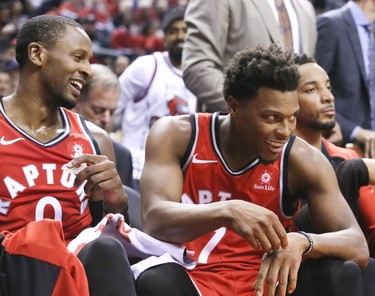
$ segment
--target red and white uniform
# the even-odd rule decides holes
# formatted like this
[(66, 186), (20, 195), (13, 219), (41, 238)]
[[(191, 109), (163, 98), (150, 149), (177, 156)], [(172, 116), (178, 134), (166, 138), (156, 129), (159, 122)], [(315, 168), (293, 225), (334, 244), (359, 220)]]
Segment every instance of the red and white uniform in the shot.
[[(375, 254), (375, 215), (374, 211), (375, 205), (375, 197), (374, 186), (369, 185), (360, 187), (360, 193), (358, 203), (358, 221), (364, 233), (370, 248), (370, 252), (372, 256)], [(357, 152), (351, 149), (345, 148), (340, 147), (335, 145), (322, 137), (323, 146), (322, 147), (323, 152), (326, 156), (331, 162), (334, 168), (336, 168), (338, 164), (345, 160), (356, 158), (360, 157)]]
[(196, 109), (197, 99), (187, 88), (183, 80), (183, 75), (181, 69), (174, 67), (169, 58), (168, 51), (155, 53), (138, 57), (123, 73), (119, 78), (121, 89), (121, 93), (117, 112), (125, 110), (121, 124), (123, 135), (122, 144), (129, 149), (132, 155), (133, 167), (133, 178), (139, 181), (145, 160), (145, 151), (146, 141), (150, 128), (156, 120), (167, 115), (177, 115), (193, 113)]
[[(284, 178), (286, 174), (285, 160), (290, 150), (294, 137), (285, 146), (278, 159), (270, 164), (264, 164), (255, 158), (240, 170), (232, 171), (226, 163), (219, 148), (218, 118), (219, 113), (212, 114), (197, 114), (191, 116), (193, 130), (188, 149), (190, 153), (183, 163), (184, 181), (182, 198), (181, 202), (186, 203), (203, 204), (234, 199), (241, 199), (264, 207), (276, 213), (284, 227), (288, 228), (291, 222), (291, 216), (294, 212), (291, 202), (283, 198)], [(245, 295), (255, 295), (255, 291), (251, 286), (255, 280), (259, 269), (263, 252), (252, 248), (250, 244), (230, 228), (223, 227), (186, 244), (187, 250), (195, 252), (192, 258), (197, 261), (197, 268), (187, 271), (200, 291), (202, 295), (234, 295), (238, 296)]]
[(67, 243), (76, 236), (91, 223), (91, 216), (88, 206), (88, 196), (84, 194), (83, 183), (78, 187), (74, 183), (76, 177), (73, 173), (62, 170), (62, 166), (81, 154), (99, 154), (99, 148), (81, 118), (77, 114), (60, 107), (60, 114), (63, 120), (64, 128), (63, 132), (54, 139), (46, 143), (42, 143), (31, 137), (21, 129), (12, 123), (5, 113), (2, 104), (0, 104), (0, 154), (2, 166), (0, 173), (0, 231), (6, 230), (14, 232), (30, 223), (28, 222), (49, 218), (62, 221), (64, 236)]

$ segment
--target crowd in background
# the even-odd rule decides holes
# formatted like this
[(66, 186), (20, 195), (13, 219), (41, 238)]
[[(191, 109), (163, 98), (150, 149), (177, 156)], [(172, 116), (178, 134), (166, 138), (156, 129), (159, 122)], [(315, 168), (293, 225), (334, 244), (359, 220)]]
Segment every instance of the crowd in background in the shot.
[(33, 16), (43, 14), (53, 14), (62, 15), (73, 19), (81, 23), (93, 42), (94, 56), (93, 62), (108, 65), (119, 75), (138, 56), (164, 49), (163, 38), (163, 32), (159, 26), (164, 14), (167, 10), (177, 6), (186, 7), (187, 0), (56, 0), (5, 0), (0, 2), (0, 72), (8, 72), (11, 76), (13, 83), (13, 89), (18, 80), (18, 66), (15, 60), (14, 46), (17, 33), (27, 19)]
[[(117, 75), (121, 74), (125, 69), (136, 57), (164, 49), (163, 38), (163, 32), (160, 26), (161, 21), (166, 11), (176, 6), (186, 7), (188, 0), (3, 0), (0, 4), (0, 72), (7, 72), (8, 74), (0, 73), (0, 92), (5, 95), (13, 91), (18, 79), (18, 66), (15, 60), (14, 46), (17, 33), (27, 19), (33, 16), (47, 13), (66, 16), (74, 19), (81, 23), (93, 41), (94, 49), (94, 62), (104, 64), (111, 67)], [(317, 13), (336, 8), (344, 4), (346, 0), (314, 0), (313, 3)]]

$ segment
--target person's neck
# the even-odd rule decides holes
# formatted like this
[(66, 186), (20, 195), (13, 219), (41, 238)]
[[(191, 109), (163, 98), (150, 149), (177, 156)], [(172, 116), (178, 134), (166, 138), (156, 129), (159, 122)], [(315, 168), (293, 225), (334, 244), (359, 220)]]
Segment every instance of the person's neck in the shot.
[(28, 94), (17, 90), (13, 95), (3, 98), (3, 104), (5, 112), (9, 119), (16, 125), (32, 137), (42, 142), (46, 142), (54, 138), (61, 133), (63, 127), (59, 113), (57, 108), (52, 109), (38, 101), (35, 95), (31, 96)]
[(373, 0), (363, 0), (361, 1), (355, 1), (356, 3), (362, 10), (367, 17), (370, 23), (375, 22), (375, 1)]
[(219, 120), (219, 140), (218, 144), (223, 157), (224, 157), (226, 163), (232, 171), (237, 171), (241, 169), (251, 161), (257, 157), (255, 150), (251, 151), (251, 149), (248, 145), (244, 140), (243, 135), (239, 134), (238, 131), (230, 117), (230, 115), (221, 116)]
[(297, 136), (303, 139), (311, 145), (320, 150), (321, 152), (322, 146), (322, 132), (319, 130), (297, 126), (295, 133)]
[(175, 68), (180, 69), (182, 68), (182, 60), (180, 59), (172, 58), (174, 57), (170, 54), (168, 54), (169, 58), (169, 59), (171, 63)]

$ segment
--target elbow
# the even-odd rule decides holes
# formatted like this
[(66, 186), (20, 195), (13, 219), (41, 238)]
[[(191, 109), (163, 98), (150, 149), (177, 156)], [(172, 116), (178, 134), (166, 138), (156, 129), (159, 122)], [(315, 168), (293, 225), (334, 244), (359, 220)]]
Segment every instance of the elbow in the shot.
[(367, 244), (365, 247), (361, 248), (361, 249), (356, 251), (356, 255), (355, 256), (352, 260), (357, 263), (357, 264), (360, 268), (364, 268), (367, 267), (369, 260), (369, 250), (367, 246)]
[(365, 268), (368, 264), (370, 255), (369, 252), (369, 248), (366, 241), (364, 237), (363, 238), (359, 238), (359, 242), (358, 247), (354, 248), (353, 247), (354, 254), (353, 252), (353, 257), (350, 259), (353, 261), (361, 268)]
[(165, 240), (165, 227), (163, 227), (162, 219), (159, 219), (154, 215), (150, 212), (147, 214), (143, 213), (141, 217), (142, 229), (142, 231), (155, 238), (161, 240)]

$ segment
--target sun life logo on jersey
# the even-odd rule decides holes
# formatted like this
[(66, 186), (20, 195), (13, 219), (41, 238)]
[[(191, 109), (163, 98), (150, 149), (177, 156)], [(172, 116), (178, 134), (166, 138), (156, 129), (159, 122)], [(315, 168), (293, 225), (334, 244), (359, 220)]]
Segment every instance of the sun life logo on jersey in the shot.
[(265, 170), (261, 175), (258, 180), (259, 180), (259, 183), (254, 185), (253, 189), (260, 190), (271, 191), (275, 191), (275, 187), (274, 186), (270, 184), (270, 182), (272, 179), (272, 173), (267, 172), (267, 170)]
[(74, 144), (72, 149), (74, 153), (71, 156), (74, 158), (79, 157), (77, 156), (83, 155), (83, 149), (82, 145), (76, 143)]

